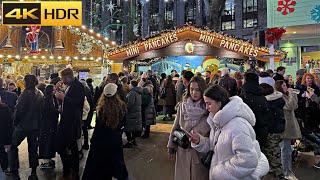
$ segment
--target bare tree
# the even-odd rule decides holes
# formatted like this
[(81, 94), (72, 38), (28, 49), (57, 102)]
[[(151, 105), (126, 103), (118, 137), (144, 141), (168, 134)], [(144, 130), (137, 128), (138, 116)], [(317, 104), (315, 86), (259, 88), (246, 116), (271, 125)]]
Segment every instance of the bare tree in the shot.
[(209, 24), (208, 24), (210, 28), (216, 30), (216, 31), (220, 30), (221, 24), (221, 16), (223, 11), (225, 7), (226, 0), (211, 0), (210, 3), (209, 21)]

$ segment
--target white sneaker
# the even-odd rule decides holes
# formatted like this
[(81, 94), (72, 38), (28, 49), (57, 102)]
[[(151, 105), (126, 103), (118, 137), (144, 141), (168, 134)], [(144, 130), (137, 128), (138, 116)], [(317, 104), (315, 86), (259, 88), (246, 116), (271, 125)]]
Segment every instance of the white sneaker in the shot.
[(284, 177), (284, 179), (291, 180), (298, 180), (298, 179), (291, 171), (289, 174)]

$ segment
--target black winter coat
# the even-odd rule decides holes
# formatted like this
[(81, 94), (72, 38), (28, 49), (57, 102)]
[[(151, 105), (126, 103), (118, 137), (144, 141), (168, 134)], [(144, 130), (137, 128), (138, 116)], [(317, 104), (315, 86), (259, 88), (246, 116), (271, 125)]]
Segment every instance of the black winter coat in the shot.
[[(308, 133), (319, 129), (318, 127), (320, 123), (319, 118), (319, 105), (315, 102), (305, 97), (302, 97), (303, 94), (307, 91), (307, 87), (304, 85), (297, 85), (296, 88), (300, 90), (300, 94), (298, 96), (298, 108), (296, 111), (296, 117), (303, 120), (305, 127), (304, 127), (308, 132)], [(314, 89), (314, 92), (316, 96), (320, 96), (320, 92), (319, 88), (315, 85), (310, 86)]]
[(69, 86), (65, 95), (65, 96), (62, 107), (63, 107), (63, 110), (62, 110), (60, 122), (58, 126), (57, 137), (57, 148), (58, 152), (61, 150), (63, 150), (72, 143), (74, 142), (81, 137), (81, 127), (80, 123), (82, 119), (84, 100), (85, 96), (84, 87), (78, 79), (75, 79)]
[(57, 129), (59, 114), (58, 110), (59, 106), (58, 105), (58, 101), (53, 97), (45, 98), (45, 103), (43, 113), (43, 117), (41, 122), (41, 126), (39, 140), (39, 159), (50, 159), (55, 157), (55, 138)]
[(11, 144), (13, 128), (13, 122), (11, 116), (10, 110), (8, 106), (4, 104), (0, 104), (0, 140), (0, 146), (7, 145)]
[(256, 123), (254, 127), (253, 127), (256, 133), (257, 139), (258, 140), (260, 144), (264, 143), (268, 135), (268, 124), (270, 121), (270, 113), (268, 109), (267, 103), (267, 99), (263, 96), (261, 87), (260, 87), (258, 83), (247, 82), (243, 85), (242, 90), (240, 96), (243, 100), (251, 109), (255, 115), (256, 119)]
[(7, 105), (10, 109), (13, 114), (17, 101), (18, 97), (15, 93), (7, 91), (2, 88), (0, 88), (0, 95), (3, 103)]
[(234, 96), (238, 94), (237, 84), (235, 79), (231, 77), (228, 74), (224, 76), (220, 79), (218, 84), (224, 88), (224, 89), (228, 91), (230, 96)]
[(42, 118), (42, 114), (44, 103), (44, 99), (43, 94), (40, 90), (36, 89), (33, 90), (25, 89), (18, 99), (16, 107), (15, 115), (14, 120), (14, 125), (26, 131), (40, 130), (40, 123)]
[(114, 177), (120, 180), (125, 180), (128, 176), (128, 174), (124, 159), (123, 153), (122, 138), (122, 134), (121, 127), (123, 126), (123, 122), (120, 122), (117, 129), (113, 129), (107, 126), (105, 122), (98, 117), (96, 123), (97, 121), (91, 140), (91, 146), (90, 150), (85, 167), (83, 175), (82, 180), (91, 180), (110, 179)]
[(271, 120), (269, 124), (269, 133), (276, 134), (283, 133), (285, 129), (285, 120), (284, 115), (283, 108), (285, 105), (285, 101), (283, 98), (283, 94), (277, 91), (273, 92), (275, 93), (266, 96), (268, 107), (271, 112)]

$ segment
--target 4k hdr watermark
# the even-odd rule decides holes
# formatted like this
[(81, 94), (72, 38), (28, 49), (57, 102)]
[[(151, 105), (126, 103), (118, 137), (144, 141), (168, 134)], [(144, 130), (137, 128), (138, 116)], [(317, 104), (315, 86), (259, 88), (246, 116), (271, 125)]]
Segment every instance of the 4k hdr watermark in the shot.
[(53, 26), (82, 26), (82, 1), (54, 1), (32, 2), (9, 2), (7, 1), (2, 3), (2, 15), (3, 17), (2, 24), (7, 25), (18, 25), (25, 26), (30, 25)]

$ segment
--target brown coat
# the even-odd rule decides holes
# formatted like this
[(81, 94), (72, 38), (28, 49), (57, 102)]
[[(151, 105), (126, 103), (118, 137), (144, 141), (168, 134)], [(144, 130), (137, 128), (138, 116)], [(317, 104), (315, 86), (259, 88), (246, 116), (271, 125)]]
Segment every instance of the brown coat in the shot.
[[(173, 136), (173, 131), (182, 127), (189, 132), (193, 130), (197, 132), (203, 136), (208, 137), (210, 132), (210, 127), (207, 123), (207, 114), (202, 115), (198, 123), (192, 125), (190, 121), (186, 121), (185, 118), (187, 113), (185, 111), (182, 104), (188, 102), (184, 101), (178, 105), (178, 110), (174, 124), (171, 133), (169, 137), (168, 148), (174, 148), (176, 151), (175, 175), (175, 180), (209, 180), (209, 170), (201, 164), (201, 158), (204, 154), (198, 152), (192, 148), (184, 149), (178, 146), (172, 142)], [(195, 125), (195, 127), (191, 126)]]
[(286, 103), (283, 109), (284, 113), (285, 121), (286, 121), (285, 126), (285, 130), (283, 133), (283, 138), (290, 139), (297, 139), (301, 138), (301, 133), (299, 125), (295, 116), (294, 109), (295, 111), (298, 107), (298, 99), (296, 94), (292, 93), (293, 94), (285, 95), (283, 96), (283, 100), (284, 99)]
[(166, 92), (166, 97), (164, 98), (165, 102), (165, 105), (169, 106), (172, 105), (170, 106), (175, 106), (176, 104), (176, 98), (175, 85), (173, 83), (168, 85), (166, 84), (166, 80), (164, 83), (164, 87)]

